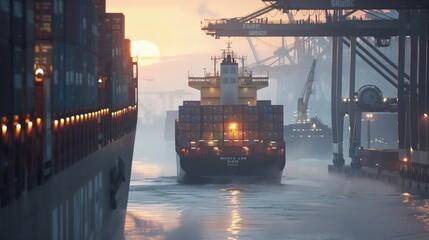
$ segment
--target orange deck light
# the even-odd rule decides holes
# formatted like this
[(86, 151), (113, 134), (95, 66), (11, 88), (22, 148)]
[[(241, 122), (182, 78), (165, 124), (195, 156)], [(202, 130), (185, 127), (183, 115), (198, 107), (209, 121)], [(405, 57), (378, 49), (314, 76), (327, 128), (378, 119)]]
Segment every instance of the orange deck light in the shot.
[(2, 133), (4, 136), (7, 132), (7, 126), (4, 124), (2, 124)]
[(229, 124), (229, 130), (233, 131), (237, 130), (238, 124), (234, 122), (233, 122)]
[(36, 121), (37, 127), (40, 127), (41, 123), (41, 118), (37, 118)]
[(30, 122), (28, 119), (27, 126), (27, 134), (30, 134), (31, 133), (33, 124), (31, 120)]
[(20, 137), (21, 133), (21, 128), (22, 128), (20, 123), (17, 123), (15, 126), (15, 139), (18, 141)]

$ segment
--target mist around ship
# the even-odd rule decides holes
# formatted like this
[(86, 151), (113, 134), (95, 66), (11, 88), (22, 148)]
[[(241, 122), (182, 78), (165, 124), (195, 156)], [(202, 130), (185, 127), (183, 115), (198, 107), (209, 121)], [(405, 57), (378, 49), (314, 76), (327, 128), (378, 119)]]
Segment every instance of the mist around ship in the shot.
[(390, 186), (376, 181), (355, 179), (328, 175), (326, 166), (331, 163), (331, 159), (287, 159), (281, 185), (247, 184), (234, 183), (226, 184), (181, 185), (176, 182), (176, 161), (173, 141), (164, 140), (164, 124), (156, 124), (138, 125), (126, 224), (126, 239), (173, 239), (177, 240), (200, 239), (327, 239), (404, 239), (429, 239), (429, 201), (398, 191)]
[[(181, 185), (176, 182), (176, 155), (174, 149), (174, 141), (164, 141), (164, 120), (162, 99), (155, 96), (142, 96), (140, 100), (140, 115), (135, 147), (126, 226), (126, 239), (297, 239), (429, 239), (429, 201), (400, 191), (382, 183), (368, 180), (350, 179), (328, 175), (327, 165), (332, 163), (332, 158), (295, 158), (287, 154), (286, 163), (281, 186), (253, 184), (225, 184)], [(145, 76), (146, 80), (141, 80), (138, 86), (146, 91), (171, 91), (182, 89), (192, 93), (175, 99), (172, 106), (163, 106), (167, 110), (174, 110), (184, 100), (198, 100), (200, 96), (198, 92), (187, 87), (187, 74), (203, 75), (203, 70), (212, 71), (206, 54), (166, 58), (161, 58), (159, 63), (141, 69), (140, 76)], [(316, 75), (315, 105), (310, 99), (310, 117), (317, 113), (325, 124), (331, 125), (329, 81), (329, 70)], [(272, 80), (270, 87), (260, 92), (258, 98), (285, 105), (285, 124), (293, 122), (297, 96), (289, 93), (299, 94), (302, 88), (299, 84), (289, 85), (287, 97), (283, 102), (277, 102), (276, 80)], [(387, 145), (385, 139), (397, 139), (397, 136), (385, 136), (385, 129), (392, 129), (384, 120), (374, 118), (372, 124), (372, 146), (382, 148), (392, 148), (398, 143), (390, 141)], [(348, 124), (345, 120), (344, 152), (346, 157), (348, 151)], [(303, 67), (296, 76), (306, 77), (307, 68)], [(366, 135), (363, 131), (362, 138), (365, 144)], [(293, 82), (300, 82), (295, 79), (288, 79)]]

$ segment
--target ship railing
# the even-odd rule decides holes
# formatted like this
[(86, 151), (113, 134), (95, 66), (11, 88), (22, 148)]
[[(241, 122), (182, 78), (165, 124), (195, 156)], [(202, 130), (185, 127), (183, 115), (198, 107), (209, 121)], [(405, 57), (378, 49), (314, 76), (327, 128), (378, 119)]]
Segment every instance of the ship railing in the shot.
[(398, 19), (376, 19), (368, 19), (360, 17), (352, 16), (345, 17), (341, 23), (339, 22), (332, 21), (332, 16), (327, 16), (324, 18), (310, 17), (303, 19), (297, 19), (293, 21), (286, 19), (268, 19), (267, 17), (263, 18), (254, 18), (248, 21), (243, 21), (238, 18), (207, 19), (201, 22), (201, 29), (207, 31), (214, 31), (214, 28), (219, 27), (234, 29), (240, 29), (238, 28), (253, 30), (253, 29), (257, 30), (266, 29), (268, 25), (297, 25), (320, 24), (325, 24), (336, 25), (341, 24), (344, 22), (364, 22), (373, 21), (381, 23), (396, 23)]
[(230, 19), (226, 19), (225, 18), (221, 19), (203, 19), (205, 20), (201, 22), (201, 29), (203, 29), (203, 30), (216, 25), (220, 25), (227, 24)]
[(428, 164), (424, 164), (413, 162), (404, 161), (404, 160), (400, 162), (399, 168), (399, 172), (400, 176), (404, 178), (413, 180), (426, 183), (429, 183), (429, 166)]
[(209, 86), (218, 86), (219, 84), (218, 77), (212, 76), (207, 76), (205, 77), (188, 77), (188, 86), (192, 87)]
[(267, 77), (245, 77), (240, 79), (240, 85), (243, 86), (268, 86), (269, 84), (269, 78)]
[[(14, 199), (18, 199), (21, 195), (23, 191), (28, 191), (47, 181), (54, 175), (68, 168), (81, 159), (135, 130), (137, 122), (137, 106), (133, 105), (128, 107), (118, 108), (112, 111), (107, 108), (91, 111), (84, 111), (54, 116), (51, 127), (52, 131), (50, 136), (52, 144), (51, 159), (44, 159), (41, 157), (44, 150), (42, 145), (37, 143), (43, 141), (46, 137), (42, 126), (46, 126), (45, 119), (37, 117), (23, 118), (16, 118), (16, 121), (12, 121), (1, 123), (1, 135), (4, 149), (0, 148), (0, 208), (9, 205)], [(26, 164), (22, 164), (21, 159), (25, 154), (10, 154), (15, 149), (34, 149), (34, 151), (26, 151)], [(12, 166), (19, 169), (20, 175), (15, 177), (15, 170)], [(9, 165), (3, 165), (5, 161), (9, 162)]]

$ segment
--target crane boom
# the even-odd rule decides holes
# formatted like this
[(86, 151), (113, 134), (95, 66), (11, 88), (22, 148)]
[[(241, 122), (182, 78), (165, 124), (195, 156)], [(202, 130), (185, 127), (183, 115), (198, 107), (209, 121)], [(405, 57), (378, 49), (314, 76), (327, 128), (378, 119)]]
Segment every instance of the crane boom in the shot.
[(298, 98), (297, 107), (298, 115), (297, 119), (297, 123), (303, 123), (307, 122), (308, 116), (307, 112), (308, 110), (308, 104), (310, 96), (312, 92), (312, 87), (314, 80), (314, 75), (316, 63), (316, 59), (314, 59), (312, 63), (308, 77), (306, 83), (302, 92), (300, 96), (300, 98)]
[(277, 5), (281, 5), (282, 9), (287, 10), (308, 10), (321, 9), (325, 10), (330, 9), (425, 9), (429, 8), (429, 2), (426, 0), (386, 0), (382, 1), (366, 0), (304, 0), (262, 0), (264, 2), (269, 2)]

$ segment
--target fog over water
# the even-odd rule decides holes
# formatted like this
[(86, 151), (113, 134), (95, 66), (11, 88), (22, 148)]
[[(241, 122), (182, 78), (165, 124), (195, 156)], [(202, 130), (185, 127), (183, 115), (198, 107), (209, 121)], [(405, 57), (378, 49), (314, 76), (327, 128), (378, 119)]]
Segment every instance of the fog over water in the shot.
[(318, 240), (331, 239), (387, 239), (429, 239), (429, 200), (397, 191), (389, 185), (375, 181), (328, 175), (327, 166), (332, 160), (306, 159), (287, 159), (282, 185), (243, 184), (236, 183), (226, 184), (182, 185), (176, 183), (176, 162), (173, 141), (163, 141), (163, 123), (157, 126), (139, 126), (136, 141), (126, 224), (126, 239), (172, 239), (176, 240), (201, 239), (288, 239)]

